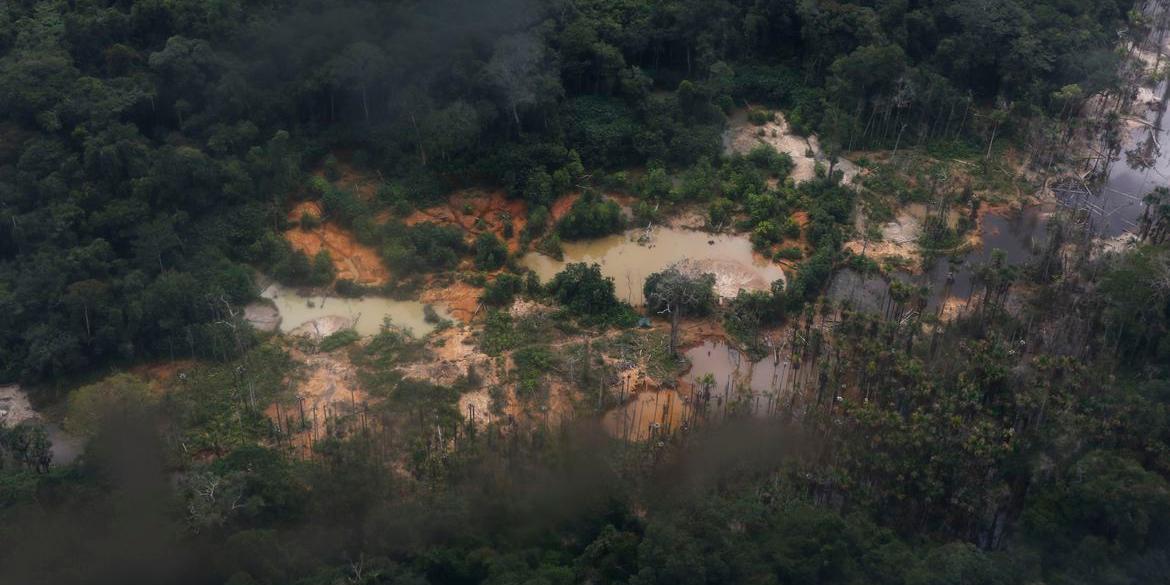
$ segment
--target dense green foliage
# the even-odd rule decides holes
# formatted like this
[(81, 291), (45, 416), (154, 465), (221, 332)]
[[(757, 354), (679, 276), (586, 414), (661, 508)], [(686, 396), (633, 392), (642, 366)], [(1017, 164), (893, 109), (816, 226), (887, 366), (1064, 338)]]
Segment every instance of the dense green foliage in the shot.
[(598, 264), (570, 263), (548, 283), (546, 288), (549, 294), (572, 314), (588, 322), (599, 324), (631, 325), (636, 319), (630, 306), (616, 297), (613, 279), (603, 275)]
[[(242, 3), (29, 0), (0, 7), (0, 369), (0, 378), (43, 379), (107, 363), (167, 355), (224, 356), (223, 306), (251, 299), (247, 264), (267, 269), (292, 284), (323, 284), (332, 279), (313, 260), (296, 254), (269, 232), (283, 223), (283, 204), (304, 185), (303, 171), (336, 145), (357, 148), (353, 160), (381, 168), (388, 181), (375, 204), (341, 187), (317, 190), (329, 218), (371, 233), (370, 204), (393, 208), (429, 201), (468, 171), (543, 205), (575, 186), (589, 168), (642, 164), (687, 165), (717, 156), (723, 111), (736, 100), (749, 99), (786, 107), (797, 128), (822, 130), (829, 148), (893, 143), (907, 127), (902, 143), (984, 136), (983, 122), (961, 119), (970, 106), (1006, 104), (1015, 116), (1064, 108), (1055, 91), (1077, 83), (1085, 96), (1112, 87), (1112, 43), (1130, 2), (1075, 0), (913, 3), (901, 2), (676, 1), (663, 3), (446, 0), (400, 7), (358, 1)], [(446, 252), (384, 236), (388, 261), (412, 272), (449, 267)], [(336, 159), (327, 159), (326, 172), (336, 174)]]
[(594, 238), (619, 232), (625, 227), (625, 221), (620, 207), (612, 200), (604, 199), (590, 190), (574, 203), (567, 214), (562, 218), (557, 227), (558, 234), (565, 240), (577, 240)]
[[(1159, 583), (1170, 573), (1170, 206), (1164, 189), (1149, 194), (1136, 250), (1103, 256), (1051, 246), (1052, 271), (1017, 267), (997, 253), (973, 275), (976, 297), (953, 323), (935, 317), (918, 287), (892, 282), (879, 315), (857, 313), (823, 300), (834, 270), (856, 259), (843, 252), (860, 194), (841, 185), (835, 156), (866, 148), (991, 153), (994, 139), (1016, 140), (1117, 87), (1118, 29), (1134, 36), (1149, 27), (1129, 0), (443, 0), (424, 2), (350, 0), (16, 0), (0, 4), (0, 382), (30, 382), (36, 400), (59, 401), (67, 429), (87, 439), (76, 464), (53, 464), (51, 429), (33, 421), (0, 428), (0, 583), (376, 584), (481, 583), (1055, 585)], [(676, 203), (702, 204), (710, 229), (742, 231), (766, 256), (800, 260), (787, 281), (716, 306), (710, 277), (659, 272), (644, 284), (650, 311), (675, 315), (674, 335), (630, 329), (637, 317), (596, 265), (570, 264), (546, 285), (518, 275), (507, 245), (491, 233), (406, 218), (461, 187), (501, 188), (532, 210), (519, 243), (555, 255), (562, 241), (613, 234), (626, 226), (622, 208), (602, 192), (634, 197), (638, 224), (655, 222)], [(262, 339), (242, 319), (241, 306), (256, 298), (256, 270), (295, 286), (328, 287), (350, 297), (377, 291), (337, 276), (328, 251), (312, 257), (292, 248), (281, 232), (320, 229), (325, 221), (345, 228), (380, 254), (400, 291), (473, 264), (486, 308), (471, 339), (483, 354), (443, 363), (444, 383), (409, 378), (404, 367), (437, 348), (390, 329), (365, 341), (349, 330), (296, 347)], [(563, 412), (598, 412), (630, 397), (605, 391), (637, 366), (666, 386), (677, 373), (678, 319), (713, 312), (744, 347), (782, 359), (795, 388), (769, 419), (752, 416), (741, 401), (691, 397), (701, 424), (638, 445), (619, 442)], [(780, 108), (796, 132), (817, 132), (828, 158), (814, 180), (795, 185), (792, 159), (767, 147), (726, 157), (720, 139), (729, 115), (749, 101), (749, 122), (762, 126)], [(369, 403), (350, 392), (352, 413), (310, 409), (292, 391), (304, 377), (291, 353), (347, 355)], [(951, 226), (946, 206), (927, 223), (922, 247), (949, 250), (972, 225), (979, 203), (964, 192), (954, 203), (970, 213)], [(928, 199), (927, 181), (902, 181), (892, 164), (873, 167), (861, 186), (906, 201)], [(167, 358), (184, 369), (162, 392), (117, 368)], [(556, 307), (515, 316), (505, 308), (521, 293)], [(583, 193), (555, 226), (551, 210), (558, 196)], [(286, 216), (293, 202), (314, 202), (322, 213)], [(353, 168), (379, 181), (364, 191), (350, 182)], [(494, 422), (468, 424), (486, 400)], [(786, 319), (785, 339), (761, 339)], [(497, 364), (498, 376), (483, 376), (481, 358)], [(503, 408), (513, 391), (525, 412)]]

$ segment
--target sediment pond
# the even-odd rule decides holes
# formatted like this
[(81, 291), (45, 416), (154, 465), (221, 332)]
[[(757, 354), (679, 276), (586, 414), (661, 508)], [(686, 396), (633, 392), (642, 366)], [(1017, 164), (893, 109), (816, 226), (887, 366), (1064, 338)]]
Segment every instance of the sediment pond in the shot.
[(752, 413), (763, 416), (775, 412), (780, 405), (781, 398), (791, 386), (790, 375), (792, 371), (791, 363), (782, 355), (770, 354), (755, 362), (746, 354), (721, 339), (710, 339), (684, 352), (691, 366), (683, 381), (698, 392), (703, 388), (703, 380), (706, 376), (711, 375), (710, 391), (715, 405), (721, 407), (724, 401), (747, 403)]
[(687, 261), (694, 269), (716, 274), (716, 292), (723, 298), (734, 297), (740, 288), (751, 290), (768, 290), (773, 281), (786, 278), (780, 266), (754, 253), (750, 240), (740, 236), (717, 235), (677, 228), (654, 227), (648, 230), (640, 229), (598, 239), (563, 244), (564, 257), (561, 261), (536, 253), (529, 253), (523, 259), (523, 264), (537, 273), (544, 282), (550, 280), (569, 263), (582, 262), (599, 264), (603, 273), (614, 279), (617, 297), (636, 306), (643, 303), (643, 284), (648, 276), (678, 262)]
[[(380, 297), (366, 297), (358, 299), (351, 299), (332, 296), (304, 296), (296, 290), (273, 283), (265, 289), (261, 296), (273, 302), (279, 312), (279, 330), (286, 333), (296, 331), (307, 326), (311, 327), (315, 321), (330, 317), (339, 318), (328, 321), (331, 329), (351, 327), (362, 336), (371, 336), (379, 332), (385, 319), (389, 319), (391, 324), (419, 337), (426, 335), (435, 329), (436, 325), (426, 322), (423, 303), (416, 301), (403, 301)], [(440, 317), (449, 318), (444, 309), (435, 305), (436, 312)], [(321, 330), (322, 336), (331, 333)], [(316, 330), (303, 332), (314, 334)]]

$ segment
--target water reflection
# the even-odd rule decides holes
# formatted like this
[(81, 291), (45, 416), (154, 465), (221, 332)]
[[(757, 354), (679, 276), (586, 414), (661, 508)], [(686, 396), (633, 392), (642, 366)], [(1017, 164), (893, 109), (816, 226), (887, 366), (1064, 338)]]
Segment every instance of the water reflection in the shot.
[(630, 402), (605, 414), (602, 420), (603, 428), (613, 437), (638, 442), (657, 437), (664, 438), (685, 427), (691, 419), (691, 408), (687, 400), (684, 400), (674, 389), (637, 393)]
[(717, 408), (723, 408), (725, 404), (746, 406), (750, 412), (761, 416), (773, 413), (777, 410), (785, 390), (791, 388), (793, 368), (785, 353), (775, 349), (762, 359), (753, 362), (748, 356), (733, 346), (720, 339), (710, 339), (686, 351), (685, 356), (692, 365), (683, 380), (698, 398), (706, 398), (705, 393), (709, 393), (711, 404)]

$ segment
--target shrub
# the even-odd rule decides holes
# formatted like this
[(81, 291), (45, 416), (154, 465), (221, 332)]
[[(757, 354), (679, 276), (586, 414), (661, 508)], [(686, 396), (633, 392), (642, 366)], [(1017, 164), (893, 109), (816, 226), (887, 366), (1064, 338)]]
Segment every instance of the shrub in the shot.
[(708, 221), (710, 226), (725, 226), (730, 224), (735, 206), (733, 202), (724, 198), (719, 198), (712, 202), (708, 209)]
[(550, 217), (549, 209), (542, 205), (533, 208), (528, 217), (528, 221), (526, 225), (522, 236), (528, 240), (535, 239), (544, 234)]
[(320, 343), (318, 347), (319, 351), (324, 352), (330, 352), (358, 341), (360, 337), (358, 333), (352, 329), (343, 329), (332, 334), (324, 338)]
[(763, 249), (781, 241), (783, 239), (780, 227), (774, 222), (770, 220), (766, 220), (758, 223), (751, 235), (751, 240), (754, 246), (758, 249)]
[(321, 249), (314, 258), (309, 279), (310, 283), (317, 286), (325, 286), (333, 282), (335, 275), (335, 269), (330, 255), (327, 250)]
[(561, 221), (558, 226), (558, 232), (563, 239), (570, 240), (593, 238), (620, 232), (625, 228), (625, 222), (620, 207), (611, 200), (605, 199), (593, 193), (585, 193), (572, 207), (569, 212)]
[(516, 294), (520, 292), (524, 286), (520, 277), (513, 274), (504, 273), (497, 276), (497, 278), (486, 286), (480, 300), (488, 305), (495, 306), (506, 306), (511, 304)]
[(566, 266), (564, 270), (556, 275), (548, 285), (548, 291), (558, 302), (572, 313), (594, 323), (605, 324), (630, 325), (637, 320), (635, 315), (630, 307), (616, 298), (613, 279), (603, 275), (598, 264), (573, 263)]
[(796, 261), (802, 259), (804, 254), (800, 247), (792, 246), (780, 249), (774, 256), (776, 260), (783, 260)]
[(785, 220), (782, 230), (784, 237), (791, 239), (799, 239), (801, 232), (801, 226), (796, 220), (790, 217)]
[(369, 208), (353, 191), (331, 188), (326, 190), (322, 198), (322, 203), (326, 214), (331, 218), (346, 226), (351, 226), (356, 219), (371, 215)]
[(320, 218), (316, 215), (305, 210), (301, 215), (299, 222), (300, 228), (305, 231), (310, 231), (319, 227), (321, 224)]
[(748, 119), (751, 124), (758, 126), (763, 126), (774, 119), (774, 115), (772, 112), (762, 109), (756, 108), (758, 109), (752, 109), (748, 114)]
[(513, 355), (513, 359), (515, 366), (515, 374), (517, 381), (517, 394), (522, 398), (530, 398), (538, 392), (543, 381), (545, 374), (551, 370), (554, 363), (554, 355), (548, 347), (540, 346), (533, 346), (517, 350)]
[(506, 260), (508, 255), (508, 251), (506, 246), (500, 239), (490, 232), (483, 232), (478, 235), (475, 242), (475, 262), (478, 269), (485, 270), (494, 270), (500, 268)]
[(409, 228), (397, 222), (391, 222), (383, 226), (383, 233), (386, 240), (381, 249), (381, 254), (389, 267), (406, 275), (424, 272), (435, 272), (454, 269), (458, 266), (460, 256), (467, 251), (462, 231), (452, 226), (442, 226), (429, 222), (421, 223)]

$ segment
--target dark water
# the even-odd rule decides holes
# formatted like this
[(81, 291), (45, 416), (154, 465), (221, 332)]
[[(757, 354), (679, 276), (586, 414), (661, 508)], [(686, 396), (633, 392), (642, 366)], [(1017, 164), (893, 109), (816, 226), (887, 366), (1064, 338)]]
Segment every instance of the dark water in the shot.
[(1142, 199), (1157, 187), (1170, 185), (1170, 135), (1163, 123), (1166, 110), (1166, 86), (1163, 82), (1154, 93), (1162, 98), (1162, 103), (1153, 109), (1143, 104), (1136, 105), (1131, 117), (1144, 119), (1148, 124), (1136, 124), (1127, 132), (1127, 138), (1120, 151), (1111, 153), (1112, 157), (1105, 170), (1105, 178), (1095, 186), (1096, 195), (1093, 199), (1093, 226), (1099, 235), (1109, 238), (1137, 230), (1139, 220), (1145, 209)]
[[(1053, 210), (1053, 206), (1033, 206), (1014, 213), (984, 213), (982, 220), (983, 237), (981, 245), (955, 256), (943, 256), (936, 258), (930, 269), (921, 274), (897, 273), (892, 276), (905, 283), (929, 288), (927, 309), (934, 311), (949, 297), (966, 300), (976, 291), (975, 274), (979, 268), (990, 263), (995, 250), (1003, 250), (1008, 265), (1023, 266), (1035, 260), (1047, 241), (1047, 219)], [(834, 301), (847, 303), (855, 310), (872, 313), (880, 313), (885, 309), (889, 285), (888, 280), (880, 275), (864, 275), (849, 269), (838, 271), (830, 285), (828, 295)]]
[(965, 253), (961, 258), (945, 257), (937, 259), (929, 272), (922, 276), (933, 291), (928, 307), (933, 309), (948, 296), (964, 299), (968, 299), (975, 290), (976, 285), (974, 276), (979, 267), (990, 264), (994, 250), (1003, 250), (1008, 265), (1021, 266), (1030, 263), (1043, 248), (1047, 238), (1047, 218), (1051, 210), (1041, 206), (1033, 206), (1009, 215), (985, 213), (983, 217), (982, 240), (981, 245)]

